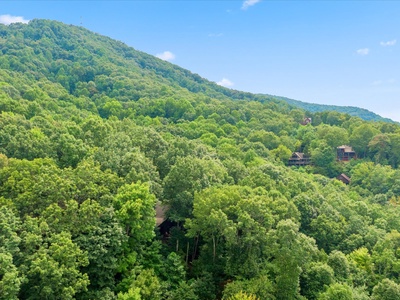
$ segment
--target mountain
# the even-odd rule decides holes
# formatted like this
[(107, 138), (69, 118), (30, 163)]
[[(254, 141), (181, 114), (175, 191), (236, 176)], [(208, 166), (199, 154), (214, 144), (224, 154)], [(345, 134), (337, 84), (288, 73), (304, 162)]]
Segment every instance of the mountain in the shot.
[(352, 106), (344, 106), (328, 105), (309, 103), (304, 102), (283, 97), (275, 96), (275, 98), (283, 100), (289, 104), (313, 113), (317, 112), (330, 111), (335, 111), (348, 114), (352, 116), (355, 116), (365, 120), (374, 121), (395, 122), (388, 118), (384, 118), (366, 109), (356, 107)]
[[(33, 20), (27, 25), (22, 24), (0, 25), (0, 32), (3, 61), (10, 55), (20, 58), (14, 61), (15, 65), (4, 65), (16, 71), (30, 73), (36, 76), (44, 76), (53, 81), (61, 83), (70, 93), (75, 93), (80, 87), (76, 86), (78, 82), (88, 82), (94, 79), (99, 74), (108, 76), (114, 79), (105, 86), (98, 85), (99, 91), (111, 96), (115, 84), (121, 83), (121, 81), (129, 79), (130, 83), (138, 86), (137, 93), (129, 94), (130, 100), (137, 100), (141, 97), (149, 96), (156, 97), (161, 94), (162, 87), (173, 87), (172, 92), (176, 90), (202, 94), (219, 99), (258, 99), (255, 95), (223, 88), (194, 74), (189, 71), (129, 47), (122, 43), (91, 32), (82, 27), (70, 26), (58, 22), (42, 20)], [(63, 80), (65, 75), (73, 75), (68, 81)], [(144, 78), (150, 86), (143, 85)], [(156, 90), (152, 90), (155, 85), (159, 86)], [(28, 56), (30, 60), (26, 63)]]
[[(95, 83), (97, 92), (110, 97), (118, 97), (119, 101), (131, 100), (136, 101), (142, 98), (155, 98), (167, 95), (188, 94), (206, 96), (214, 99), (225, 100), (229, 99), (265, 102), (270, 102), (286, 109), (297, 107), (312, 112), (331, 110), (349, 114), (366, 120), (385, 121), (390, 121), (363, 109), (309, 104), (285, 98), (268, 95), (254, 94), (234, 90), (222, 87), (176, 65), (163, 61), (145, 53), (133, 49), (120, 42), (91, 32), (82, 27), (70, 26), (54, 21), (38, 20), (32, 20), (28, 25), (20, 24), (0, 25), (0, 42), (2, 53), (0, 64), (4, 69), (10, 69), (40, 78), (46, 78), (52, 82), (59, 83), (71, 94), (89, 94), (94, 92), (93, 87), (90, 82)], [(4, 62), (10, 57), (15, 57), (9, 62)], [(123, 85), (123, 93), (119, 86)]]
[[(277, 97), (250, 94), (223, 88), (179, 67), (82, 28), (45, 20), (34, 20), (27, 24), (0, 25), (0, 299), (110, 299), (165, 300), (308, 299), (400, 299), (400, 124), (367, 121), (334, 111), (306, 112)], [(312, 124), (302, 125), (305, 116), (312, 118)]]

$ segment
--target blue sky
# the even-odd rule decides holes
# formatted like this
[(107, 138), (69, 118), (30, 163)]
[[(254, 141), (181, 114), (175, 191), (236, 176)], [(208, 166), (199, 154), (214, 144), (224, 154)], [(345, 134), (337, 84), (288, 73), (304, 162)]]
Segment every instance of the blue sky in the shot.
[(68, 24), (81, 25), (98, 33), (117, 39), (137, 49), (160, 57), (211, 80), (234, 89), (245, 91), (283, 96), (307, 102), (362, 107), (400, 122), (400, 1), (265, 1), (254, 0), (242, 1), (149, 1), (2, 1), (0, 7), (0, 22), (25, 21), (37, 18), (57, 20)]

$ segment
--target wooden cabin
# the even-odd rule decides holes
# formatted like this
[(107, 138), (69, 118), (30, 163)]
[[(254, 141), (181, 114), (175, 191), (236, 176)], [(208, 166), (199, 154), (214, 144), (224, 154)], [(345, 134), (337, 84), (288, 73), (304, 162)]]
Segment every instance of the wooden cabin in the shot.
[(312, 118), (308, 117), (305, 117), (301, 123), (299, 124), (303, 125), (307, 125), (312, 123)]
[(170, 235), (170, 232), (171, 228), (177, 226), (177, 223), (172, 221), (168, 218), (166, 214), (169, 208), (168, 206), (162, 205), (162, 203), (161, 202), (157, 202), (155, 207), (156, 219), (156, 227), (157, 227), (162, 238), (162, 241), (165, 242), (169, 239)]
[(350, 184), (351, 180), (346, 174), (343, 173), (338, 176), (336, 178), (346, 184)]
[(162, 205), (161, 202), (157, 202), (155, 207), (156, 217), (156, 226), (159, 227), (166, 219), (166, 215), (167, 207)]
[(291, 157), (290, 157), (288, 162), (288, 166), (302, 166), (311, 164), (311, 158), (303, 153), (299, 152), (294, 152)]
[(337, 147), (337, 160), (340, 161), (349, 161), (349, 160), (357, 158), (355, 150), (354, 152), (351, 146), (346, 145), (342, 145), (342, 146)]

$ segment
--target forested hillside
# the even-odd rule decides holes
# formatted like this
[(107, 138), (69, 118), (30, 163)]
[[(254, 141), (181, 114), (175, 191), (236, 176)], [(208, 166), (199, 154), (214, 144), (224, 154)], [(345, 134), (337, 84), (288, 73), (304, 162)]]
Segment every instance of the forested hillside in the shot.
[[(132, 299), (136, 300), (291, 299), (328, 299), (387, 300), (400, 299), (400, 126), (394, 123), (368, 121), (334, 111), (306, 112), (275, 98), (234, 91), (217, 86), (188, 71), (128, 47), (122, 43), (90, 32), (83, 28), (45, 20), (34, 20), (27, 24), (0, 25), (0, 299)], [(351, 145), (358, 157), (345, 162), (337, 160), (337, 146)], [(288, 161), (294, 151), (311, 158), (310, 165), (288, 167)], [(160, 227), (156, 227), (155, 210), (157, 202), (162, 205), (168, 218)], [(347, 186), (335, 178), (343, 172), (352, 180)], [(301, 125), (305, 117), (312, 119), (311, 124)]]
[(352, 106), (344, 106), (328, 105), (309, 103), (299, 101), (282, 97), (275, 97), (275, 98), (283, 100), (289, 104), (305, 110), (311, 112), (335, 111), (348, 114), (352, 116), (360, 117), (362, 119), (370, 121), (378, 121), (393, 122), (393, 120), (386, 118), (384, 118), (368, 110)]

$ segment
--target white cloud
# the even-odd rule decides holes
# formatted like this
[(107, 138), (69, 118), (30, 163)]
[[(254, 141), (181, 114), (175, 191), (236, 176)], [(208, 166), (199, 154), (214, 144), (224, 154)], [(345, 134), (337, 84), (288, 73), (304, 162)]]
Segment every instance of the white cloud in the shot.
[(397, 41), (398, 40), (394, 39), (386, 42), (380, 42), (380, 45), (384, 47), (388, 46), (392, 46), (396, 44)]
[(230, 87), (234, 85), (235, 84), (228, 79), (226, 78), (224, 78), (220, 81), (216, 83), (219, 85), (225, 87)]
[(248, 0), (244, 1), (242, 5), (242, 9), (245, 10), (249, 7), (254, 5), (262, 1), (260, 0)]
[(175, 55), (171, 52), (169, 51), (165, 51), (162, 53), (156, 54), (156, 58), (157, 57), (163, 60), (167, 61), (171, 61), (175, 59)]
[(361, 48), (363, 49), (359, 49), (355, 52), (357, 52), (357, 54), (362, 55), (368, 55), (370, 51), (368, 48)]
[(26, 24), (30, 21), (23, 18), (25, 17), (19, 16), (12, 16), (8, 14), (4, 14), (6, 15), (0, 15), (0, 23), (5, 25), (9, 25), (13, 23), (22, 23)]

